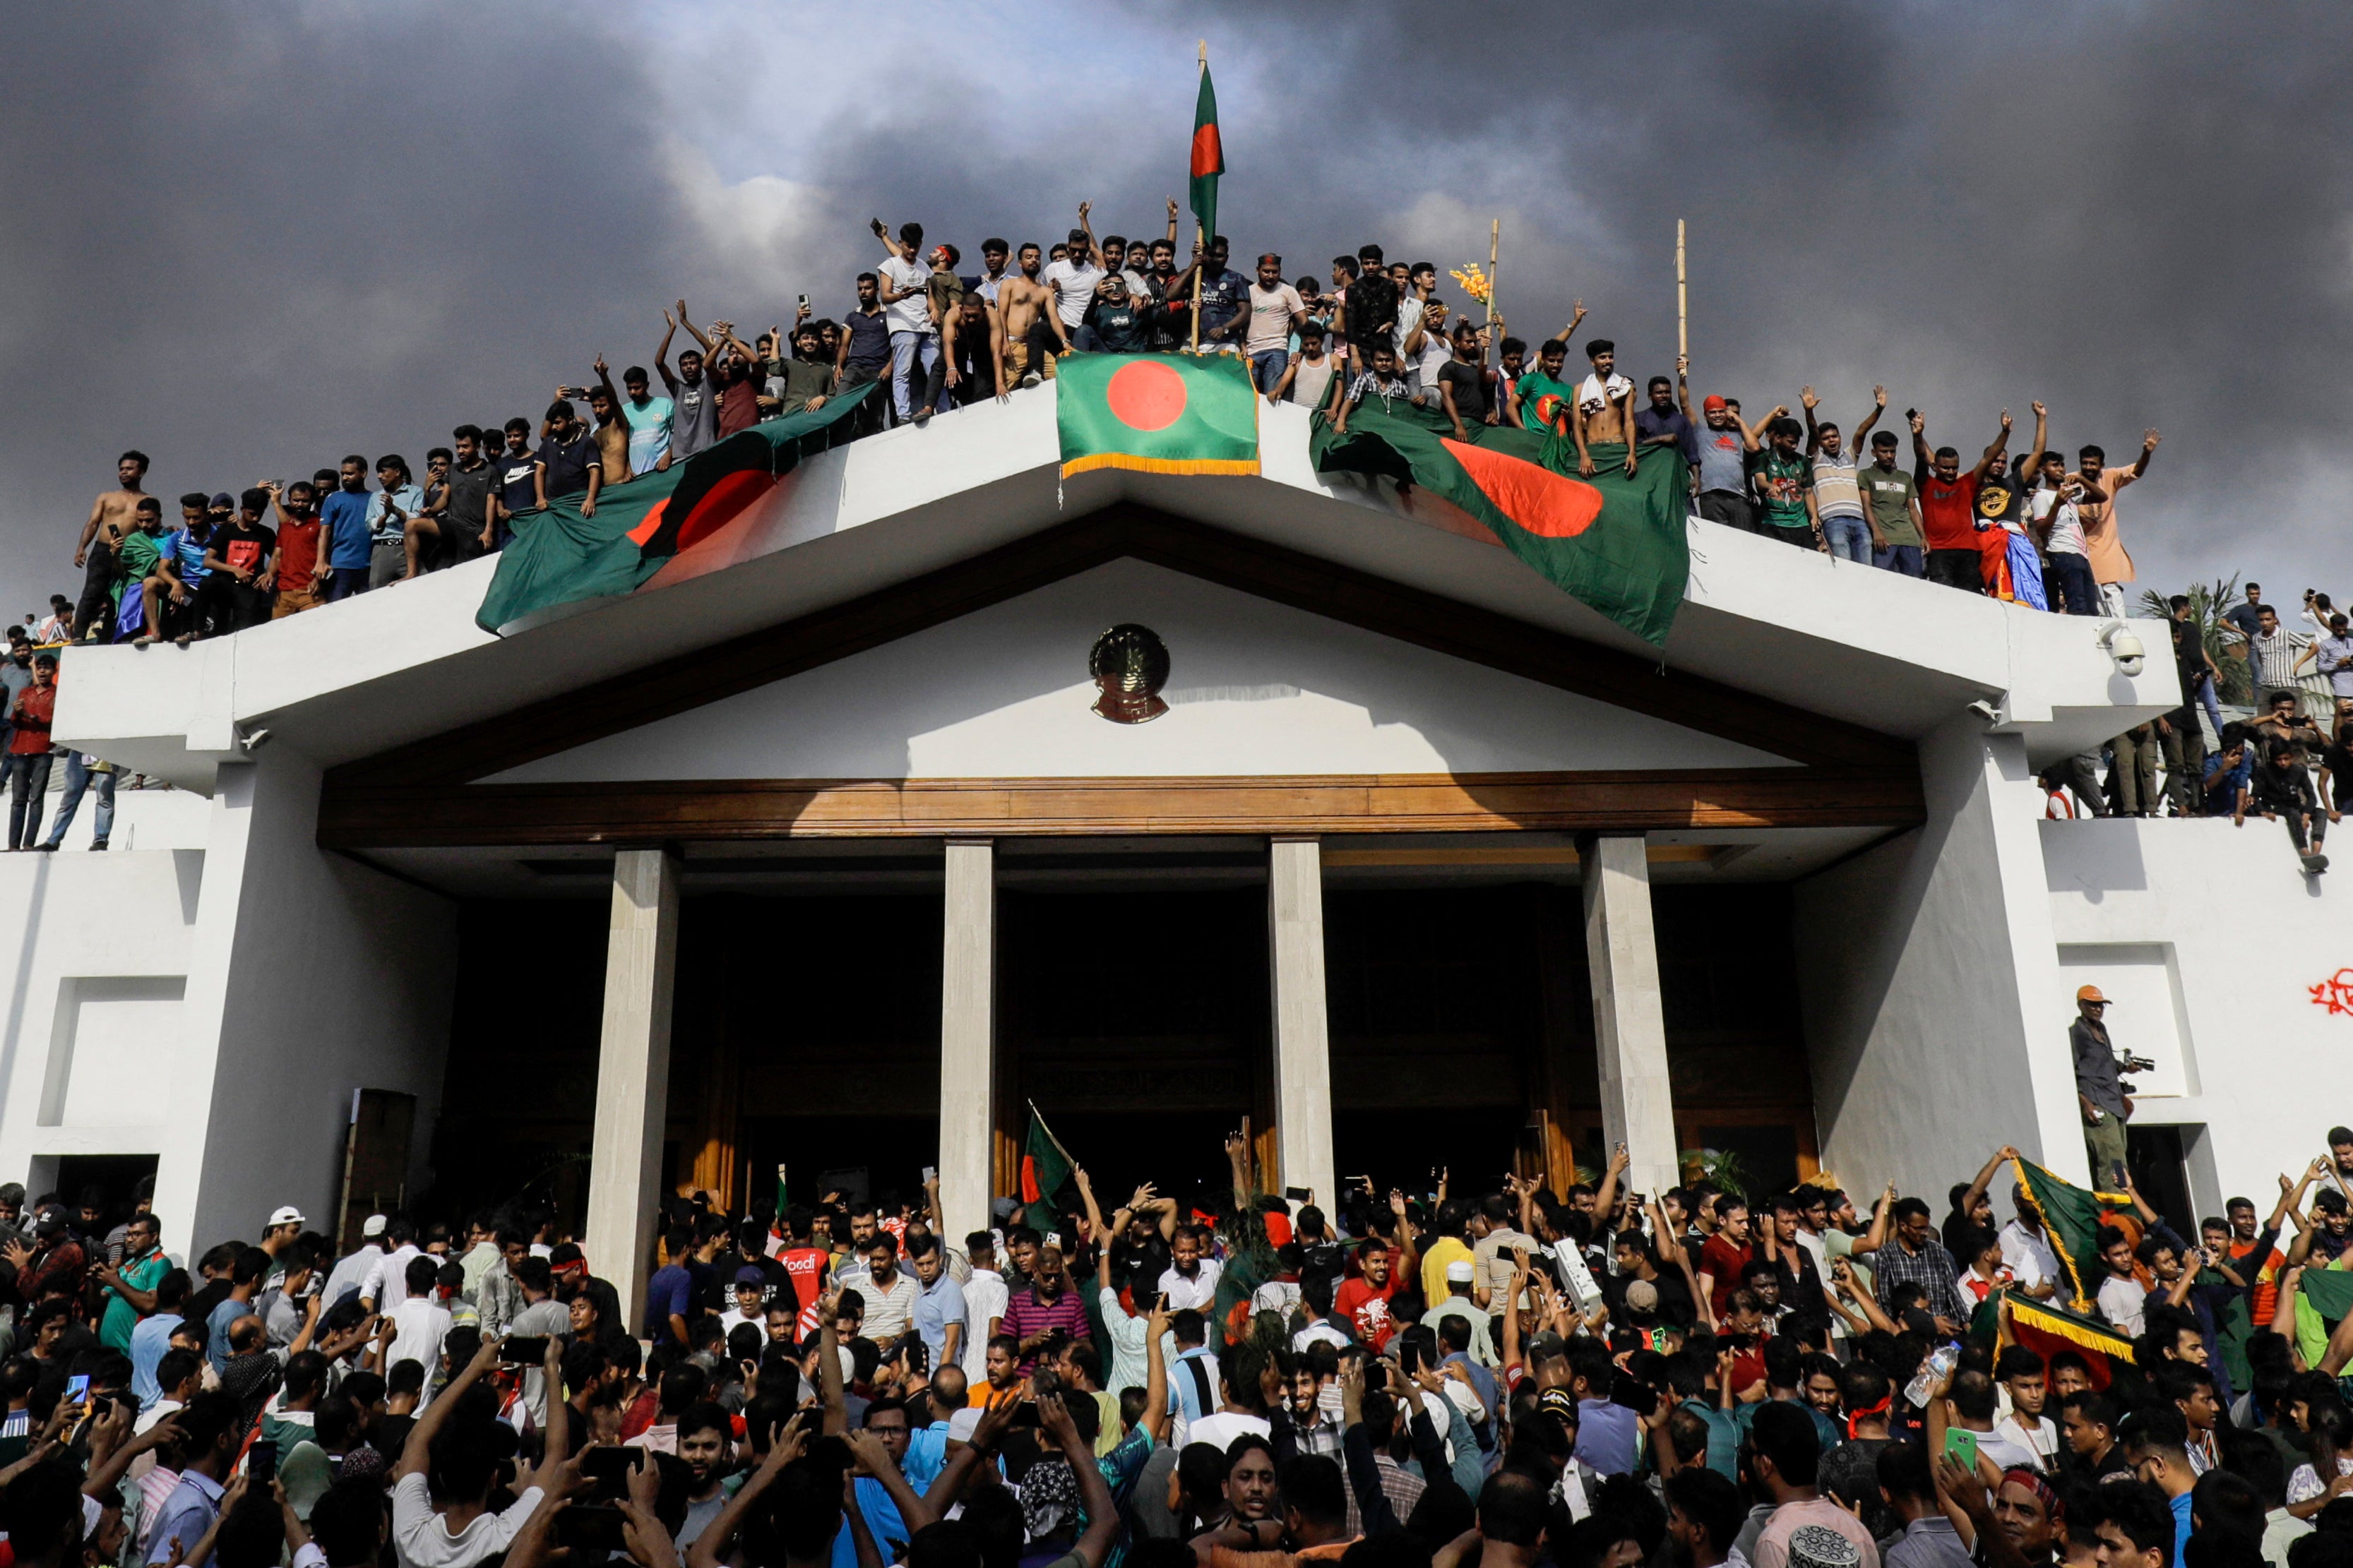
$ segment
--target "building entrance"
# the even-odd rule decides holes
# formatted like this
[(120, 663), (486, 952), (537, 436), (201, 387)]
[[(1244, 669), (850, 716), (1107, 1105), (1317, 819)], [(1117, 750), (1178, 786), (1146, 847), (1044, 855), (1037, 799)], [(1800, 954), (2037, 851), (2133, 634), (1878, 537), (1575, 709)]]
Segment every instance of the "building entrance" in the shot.
[[(791, 1202), (862, 1182), (869, 1196), (920, 1202), (923, 1167), (939, 1163), (943, 915), (936, 891), (881, 894), (693, 892), (681, 901), (663, 1188), (702, 1187), (737, 1214), (773, 1196), (782, 1163)], [(1441, 1170), (1455, 1194), (1494, 1191), (1509, 1171), (1567, 1184), (1597, 1179), (1606, 1162), (1579, 886), (1557, 881), (1382, 888), (1335, 880), (1323, 899), (1335, 1178), (1427, 1193)], [(1249, 1117), (1262, 1164), (1278, 1156), (1266, 887), (1234, 876), (1203, 889), (1012, 886), (997, 893), (993, 1194), (1014, 1193), (1032, 1104), (1090, 1175), (1107, 1215), (1146, 1179), (1183, 1204), (1207, 1203), (1226, 1183), (1225, 1139)], [(519, 1199), (576, 1226), (583, 1211), (597, 1067), (603, 910), (585, 900), (470, 906), (449, 1072), (435, 1141), (436, 1210), (456, 1214)], [(1811, 1101), (1780, 887), (1666, 887), (1653, 896), (1678, 1145), (1760, 1193), (1815, 1169)]]

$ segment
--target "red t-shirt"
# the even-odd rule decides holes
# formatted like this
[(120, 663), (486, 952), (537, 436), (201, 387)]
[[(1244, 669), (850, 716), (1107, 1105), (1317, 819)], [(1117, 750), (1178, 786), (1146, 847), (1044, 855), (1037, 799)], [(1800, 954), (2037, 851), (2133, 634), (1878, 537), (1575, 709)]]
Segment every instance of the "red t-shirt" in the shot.
[(18, 693), (9, 716), (16, 726), (7, 752), (14, 755), (39, 755), (51, 750), (50, 732), (56, 698), (56, 687), (28, 686)]
[(1349, 1320), (1360, 1342), (1366, 1344), (1377, 1353), (1385, 1348), (1398, 1326), (1389, 1311), (1389, 1301), (1400, 1290), (1402, 1281), (1393, 1273), (1387, 1284), (1377, 1289), (1362, 1277), (1350, 1277), (1340, 1285), (1334, 1299), (1335, 1310)]
[(796, 1332), (803, 1338), (819, 1328), (818, 1306), (830, 1254), (823, 1248), (810, 1247), (777, 1250), (774, 1255), (791, 1280), (800, 1305)]
[(276, 587), (281, 591), (308, 591), (311, 587), (322, 524), (314, 518), (308, 521), (284, 521), (278, 531), (278, 563)]
[(1949, 482), (1940, 479), (1931, 470), (1918, 494), (1924, 533), (1930, 550), (1979, 550), (1975, 520), (1975, 500), (1978, 483), (1975, 470), (1964, 470)]
[(1711, 1306), (1719, 1321), (1728, 1312), (1728, 1294), (1741, 1287), (1741, 1273), (1751, 1259), (1753, 1249), (1745, 1246), (1736, 1247), (1718, 1235), (1708, 1237), (1702, 1248), (1696, 1273), (1713, 1275)]

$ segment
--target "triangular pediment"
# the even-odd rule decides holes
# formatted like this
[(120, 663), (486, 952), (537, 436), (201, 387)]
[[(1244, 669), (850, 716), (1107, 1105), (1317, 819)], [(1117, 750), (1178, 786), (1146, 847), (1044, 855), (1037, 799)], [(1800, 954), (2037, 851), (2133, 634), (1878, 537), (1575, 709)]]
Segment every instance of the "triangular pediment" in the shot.
[[(1383, 774), (1746, 768), (1797, 764), (1757, 748), (1127, 556), (841, 659), (491, 774), (483, 784), (576, 784), (659, 780)], [(1156, 693), (1166, 710), (1145, 722), (1117, 722), (1099, 715), (1089, 655), (1098, 637), (1114, 624), (1146, 627), (1167, 651), (1170, 673)]]
[[(1917, 769), (1907, 743), (1720, 686), (1576, 637), (1147, 509), (1122, 505), (876, 593), (330, 772), (322, 801), (321, 840), (336, 845), (610, 841), (624, 837), (828, 832), (1058, 831), (1070, 823), (1139, 822), (1155, 831), (1349, 821), (1365, 809), (1440, 825), (1908, 822), (1919, 814)], [(1150, 626), (1170, 654), (1165, 713), (1144, 724), (1113, 723), (1094, 713), (1087, 652), (1107, 626)], [(1166, 816), (1179, 795), (1199, 810)]]

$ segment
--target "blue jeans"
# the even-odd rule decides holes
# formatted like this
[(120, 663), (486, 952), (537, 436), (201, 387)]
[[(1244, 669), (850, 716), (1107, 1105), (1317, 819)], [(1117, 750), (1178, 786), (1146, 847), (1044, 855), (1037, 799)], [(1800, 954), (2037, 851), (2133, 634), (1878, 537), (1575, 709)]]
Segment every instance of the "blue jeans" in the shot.
[(2096, 584), (2087, 557), (2071, 552), (2053, 551), (2049, 553), (2048, 586), (2054, 587), (2065, 597), (2064, 610), (2069, 615), (2096, 616), (2103, 613)]
[(1882, 569), (1893, 570), (1915, 578), (1926, 577), (1925, 559), (1920, 545), (1892, 545), (1884, 548), (1874, 548), (1872, 557), (1873, 565)]
[[(911, 419), (923, 393), (910, 388), (925, 387), (940, 361), (940, 342), (936, 335), (924, 332), (896, 331), (890, 333), (892, 359), (892, 375), (894, 412), (902, 423)], [(943, 393), (934, 411), (943, 411), (949, 405)]]
[(2215, 735), (2220, 738), (2223, 724), (2217, 700), (2215, 683), (2211, 676), (2201, 674), (2196, 681), (2196, 695), (2212, 726)]
[(1873, 556), (1869, 525), (1862, 516), (1841, 516), (1822, 517), (1821, 526), (1833, 557), (1862, 563), (1870, 563)]
[(1289, 350), (1278, 348), (1250, 354), (1254, 384), (1261, 395), (1271, 394), (1289, 363)]
[(367, 591), (369, 585), (370, 567), (365, 563), (353, 567), (334, 567), (331, 571), (325, 595), (326, 603), (333, 603)]
[(69, 753), (66, 768), (65, 784), (56, 816), (45, 845), (52, 848), (60, 844), (77, 813), (78, 806), (86, 790), (94, 791), (96, 797), (96, 814), (91, 848), (107, 848), (114, 813), (117, 775), (114, 771), (92, 771), (87, 764), (85, 754), (77, 751)]

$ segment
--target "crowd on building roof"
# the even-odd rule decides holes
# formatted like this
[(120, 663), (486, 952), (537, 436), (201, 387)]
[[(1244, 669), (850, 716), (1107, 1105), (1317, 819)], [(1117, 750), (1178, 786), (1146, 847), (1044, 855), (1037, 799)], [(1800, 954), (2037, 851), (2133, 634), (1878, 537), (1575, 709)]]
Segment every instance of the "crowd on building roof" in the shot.
[(1751, 1192), (1736, 1163), (1688, 1156), (1682, 1185), (1636, 1193), (1622, 1143), (1598, 1173), (1378, 1193), (1366, 1178), (1335, 1194), (1266, 1194), (1246, 1129), (1227, 1140), (1229, 1175), (1177, 1192), (1144, 1183), (1109, 1214), (1082, 1165), (993, 1201), (984, 1229), (950, 1234), (934, 1179), (913, 1198), (818, 1190), (731, 1207), (687, 1187), (661, 1205), (643, 1298), (625, 1300), (563, 1220), (524, 1199), (469, 1212), (464, 1195), (348, 1222), (341, 1243), (292, 1205), (269, 1212), (251, 1238), (167, 1235), (147, 1181), (121, 1203), (0, 1186), (0, 1520), (11, 1568), (463, 1568), (627, 1559), (643, 1568), (1720, 1568), (2327, 1567), (2353, 1555), (2353, 1130), (2279, 1182), (2276, 1201), (2235, 1197), (2193, 1227), (2144, 1196), (2125, 1157), (2133, 1086), (2089, 986), (2070, 1033), (2094, 1193), (2000, 1149), (1936, 1206), (1890, 1184), (1857, 1202), (1827, 1173)]
[[(1883, 386), (1851, 427), (1822, 417), (1813, 387), (1750, 418), (1738, 397), (1710, 392), (1694, 402), (1684, 361), (1637, 389), (1605, 337), (1577, 345), (1591, 367), (1580, 380), (1567, 366), (1585, 308), (1535, 346), (1441, 296), (1435, 262), (1389, 262), (1377, 244), (1332, 258), (1328, 286), (1267, 252), (1245, 277), (1220, 235), (1179, 263), (1178, 209), (1172, 198), (1164, 229), (1142, 237), (1094, 234), (1089, 203), (1060, 243), (981, 241), (974, 275), (954, 243), (930, 244), (921, 225), (871, 225), (881, 253), (838, 321), (799, 296), (792, 323), (744, 337), (728, 319), (695, 326), (682, 300), (668, 311), (651, 369), (593, 362), (593, 380), (561, 385), (543, 415), (459, 424), (417, 475), (405, 456), (353, 454), (301, 479), (179, 496), (176, 525), (143, 486), (150, 460), (128, 450), (82, 528), (73, 561), (85, 574), (79, 598), (45, 622), (40, 642), (186, 643), (300, 613), (499, 551), (557, 502), (592, 517), (603, 492), (762, 422), (807, 412), (871, 386), (847, 421), (850, 436), (913, 423), (1039, 384), (1069, 353), (1202, 353), (1244, 356), (1260, 392), (1341, 423), (1367, 398), (1405, 402), (1455, 426), (1503, 423), (1573, 438), (1590, 472), (1590, 446), (1673, 447), (1688, 463), (1694, 513), (1767, 538), (2039, 609), (2124, 617), (2134, 574), (2116, 516), (2121, 493), (2148, 472), (2160, 436), (2148, 430), (2127, 464), (2086, 443), (2068, 464), (2036, 402), (2031, 438), (2013, 463), (2010, 412), (1972, 465), (1959, 447), (1931, 445), (1926, 415), (1914, 408), (1891, 428)], [(2180, 710), (2056, 771), (2048, 782), (2092, 813), (2268, 816), (2286, 820), (2309, 867), (2352, 782), (2353, 640), (2326, 595), (2307, 592), (2297, 628), (2269, 616), (2250, 585), (2250, 602), (2210, 622), (2144, 595), (2141, 613), (2172, 614), (2186, 700)], [(2249, 713), (2225, 718), (2215, 684), (2232, 662), (2253, 674)], [(8, 764), (21, 803), (47, 756), (29, 730)], [(37, 800), (16, 809), (10, 847), (40, 847)], [(1490, 304), (1492, 281), (1473, 268), (1455, 275), (1472, 301)]]

